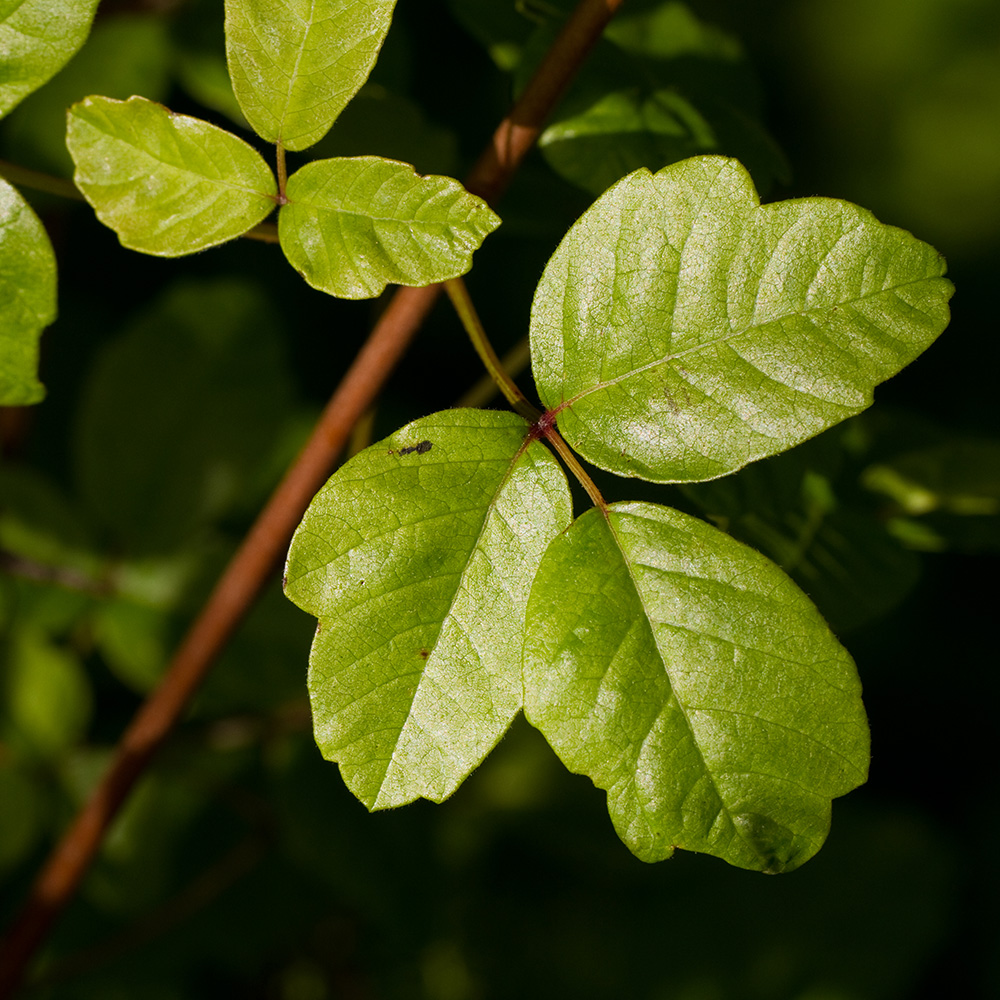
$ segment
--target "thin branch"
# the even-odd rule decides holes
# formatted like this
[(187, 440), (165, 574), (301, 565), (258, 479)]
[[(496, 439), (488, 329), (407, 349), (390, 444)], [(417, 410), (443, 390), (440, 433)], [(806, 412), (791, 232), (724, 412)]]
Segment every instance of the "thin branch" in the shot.
[[(463, 394), (453, 405), (457, 408), (468, 407), (472, 408), (484, 406), (492, 400), (499, 390), (490, 374), (486, 374)], [(524, 337), (500, 359), (500, 366), (511, 378), (515, 378), (528, 367), (530, 360), (530, 347), (528, 338)]]
[(487, 335), (464, 282), (460, 277), (445, 282), (445, 289), (473, 345), (480, 357), (489, 375), (514, 409), (533, 424), (542, 414), (527, 399), (504, 369)]
[[(322, 414), (311, 437), (233, 557), (176, 654), (164, 679), (138, 712), (124, 734), (107, 773), (53, 851), (37, 879), (0, 952), (0, 1000), (13, 995), (28, 964), (55, 919), (68, 903), (102, 842), (103, 835), (141, 773), (182, 714), (207, 671), (260, 592), (310, 500), (327, 475), (356, 421), (371, 404), (440, 294), (440, 286), (398, 289)], [(467, 188), (491, 201), (500, 196), (541, 130), (542, 124), (623, 0), (581, 0), (527, 87), (466, 180)]]
[(73, 183), (67, 180), (4, 161), (0, 161), (0, 175), (12, 184), (80, 201), (85, 200), (83, 196)]
[(0, 570), (10, 575), (43, 583), (47, 583), (99, 597), (108, 596), (114, 591), (108, 580), (95, 578), (71, 567), (56, 566), (38, 562), (0, 548)]
[(279, 243), (278, 228), (274, 223), (265, 223), (259, 224), (250, 230), (243, 234), (243, 238), (248, 238), (270, 243)]
[(586, 491), (595, 505), (601, 510), (607, 512), (607, 504), (596, 485), (581, 464), (574, 453), (559, 434), (551, 420), (550, 414), (545, 414), (542, 420), (537, 426), (539, 430), (538, 436), (546, 439), (558, 453), (560, 457)]

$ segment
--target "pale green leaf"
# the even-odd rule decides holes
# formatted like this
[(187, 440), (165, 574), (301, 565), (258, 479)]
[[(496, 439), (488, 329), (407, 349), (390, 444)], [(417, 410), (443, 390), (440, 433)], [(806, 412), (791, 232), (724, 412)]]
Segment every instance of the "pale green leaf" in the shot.
[(82, 46), (89, 32), (98, 0), (74, 0), (70, 4), (64, 0), (0, 0), (0, 117), (26, 96), (49, 80)]
[(325, 757), (339, 763), (346, 785), (370, 808), (396, 807), (421, 796), (438, 802), (447, 797), (490, 751), (521, 707), (520, 663), (525, 609), (532, 580), (548, 542), (571, 521), (571, 500), (562, 470), (544, 446), (526, 441), (529, 424), (513, 414), (465, 409), (443, 412), (414, 422), (347, 462), (315, 497), (293, 540), (286, 572), (286, 594), (320, 621), (311, 656), (309, 682), (317, 741)]
[(28, 96), (6, 119), (4, 137), (7, 150), (17, 150), (16, 160), (19, 164), (67, 177), (73, 176), (73, 162), (66, 146), (66, 113), (71, 105), (94, 93), (124, 100), (139, 93), (149, 100), (163, 101), (169, 93), (174, 56), (168, 23), (161, 15), (113, 14), (98, 19), (84, 47), (49, 84)]
[(236, 96), (248, 121), (261, 137), (295, 151), (305, 149), (320, 139), (368, 77), (389, 28), (396, 0), (226, 0), (226, 36), (229, 67)]
[(892, 376), (927, 347), (946, 326), (951, 285), (938, 252), (901, 230), (880, 224), (867, 210), (832, 199), (808, 198), (760, 206), (750, 178), (738, 162), (718, 157), (699, 157), (669, 166), (655, 175), (640, 169), (606, 192), (571, 229), (548, 264), (535, 296), (531, 325), (533, 366), (541, 399), (557, 413), (562, 435), (588, 460), (615, 473), (663, 482), (704, 480), (724, 475), (754, 460), (787, 449), (869, 406), (874, 386)]
[(35, 214), (17, 191), (0, 177), (0, 405), (25, 405), (38, 402), (44, 395), (44, 388), (37, 378), (38, 342), (41, 331), (56, 318), (56, 261), (48, 236)]
[(472, 254), (501, 221), (482, 200), (468, 193), (455, 179), (437, 176), (421, 177), (407, 164), (371, 156), (314, 161), (290, 176), (287, 186), (288, 204), (281, 207), (278, 221), (280, 241), (287, 258), (311, 286), (342, 298), (377, 297), (389, 283), (419, 287), (452, 278), (470, 270)]
[(649, 862), (667, 858), (675, 848), (714, 854), (740, 867), (774, 872), (794, 869), (818, 851), (829, 829), (830, 801), (866, 780), (869, 735), (855, 667), (807, 598), (772, 562), (708, 525), (675, 510), (643, 503), (623, 503), (589, 511), (553, 542), (542, 561), (528, 607), (524, 661), (525, 711), (570, 770), (585, 774), (608, 793), (608, 807), (619, 835), (636, 855)]
[(69, 109), (67, 143), (76, 166), (75, 183), (93, 207), (101, 221), (114, 230), (125, 247), (160, 256), (181, 256), (222, 243), (241, 235), (264, 219), (274, 209), (277, 191), (274, 177), (259, 154), (236, 136), (196, 118), (174, 114), (163, 106), (136, 96), (124, 102), (93, 95)]

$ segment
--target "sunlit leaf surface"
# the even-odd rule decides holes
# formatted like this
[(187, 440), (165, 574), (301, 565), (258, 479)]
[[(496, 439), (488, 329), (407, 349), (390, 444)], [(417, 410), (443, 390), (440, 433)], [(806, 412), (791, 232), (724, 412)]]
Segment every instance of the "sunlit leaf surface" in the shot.
[(525, 711), (570, 770), (585, 774), (608, 793), (608, 808), (621, 839), (644, 861), (662, 860), (677, 848), (714, 854), (740, 867), (775, 872), (797, 868), (819, 849), (829, 828), (831, 800), (866, 780), (868, 732), (855, 665), (830, 632), (807, 597), (771, 562), (705, 523), (665, 507), (628, 502), (584, 514), (549, 547), (532, 590), (525, 643)]
[(234, 239), (262, 221), (275, 208), (276, 182), (264, 160), (253, 148), (233, 135), (202, 120), (173, 113), (163, 106), (136, 96), (124, 102), (93, 95), (69, 109), (67, 143), (77, 168), (73, 179), (102, 221), (116, 232), (124, 246), (150, 254), (172, 257), (191, 253)]
[(390, 25), (395, 0), (226, 0), (226, 35), (229, 66), (237, 99), (248, 121), (262, 137), (292, 150), (304, 150), (322, 137), (367, 78)]
[(287, 183), (288, 204), (281, 208), (278, 225), (282, 248), (291, 263), (313, 287), (343, 298), (364, 298), (379, 295), (388, 283), (421, 286), (453, 278), (470, 270), (473, 253), (501, 221), (482, 200), (468, 193), (455, 179), (437, 176), (421, 177), (407, 164), (371, 156), (314, 161), (296, 172)]
[(565, 477), (545, 447), (526, 443), (527, 422), (510, 413), (455, 409), (417, 420), (344, 464), (314, 499), (293, 540), (286, 572), (286, 593), (296, 604), (320, 619), (310, 661), (309, 683), (317, 742), (327, 758), (338, 762), (346, 784), (370, 808), (396, 807), (421, 796), (436, 801), (446, 798), (493, 747), (521, 707), (521, 653), (525, 609), (531, 584), (547, 543), (571, 521), (570, 499)]
[(700, 156), (669, 166), (655, 175), (640, 169), (607, 192), (571, 229), (548, 264), (534, 299), (531, 327), (533, 365), (537, 386), (547, 408), (559, 410), (558, 424), (566, 439), (591, 462), (616, 473), (662, 482), (702, 480), (724, 475), (754, 460), (787, 449), (869, 406), (875, 385), (895, 374), (929, 345), (947, 324), (951, 289), (940, 254), (902, 230), (882, 225), (866, 210), (832, 199), (808, 198), (760, 206), (750, 178), (737, 161)]
[(76, 52), (87, 38), (98, 0), (74, 0), (70, 4), (64, 0), (0, 0), (0, 117), (26, 96), (50, 79)]
[(0, 178), (0, 405), (24, 405), (38, 402), (44, 395), (44, 388), (37, 379), (38, 341), (41, 331), (56, 318), (56, 261), (48, 236), (35, 214), (17, 191)]

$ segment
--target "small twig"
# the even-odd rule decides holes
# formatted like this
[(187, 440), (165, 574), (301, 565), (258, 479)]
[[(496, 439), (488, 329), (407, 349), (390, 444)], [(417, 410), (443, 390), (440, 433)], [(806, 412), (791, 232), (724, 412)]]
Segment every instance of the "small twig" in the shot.
[(83, 196), (73, 183), (67, 180), (4, 161), (0, 161), (0, 175), (13, 184), (20, 187), (25, 187), (44, 192), (81, 201), (85, 200)]
[(475, 349), (479, 355), (490, 377), (507, 399), (515, 411), (533, 423), (541, 416), (541, 412), (531, 404), (506, 372), (487, 335), (462, 278), (456, 278), (445, 282), (445, 289)]
[(569, 447), (556, 429), (554, 421), (550, 414), (545, 414), (537, 426), (539, 437), (544, 437), (558, 453), (560, 457), (586, 491), (595, 505), (601, 510), (606, 512), (608, 506), (596, 485), (580, 463), (575, 454)]
[(278, 142), (276, 145), (276, 164), (278, 188), (278, 195), (277, 200), (279, 205), (283, 205), (287, 203), (286, 191), (287, 179), (287, 171), (285, 149), (282, 143)]
[(54, 584), (63, 588), (101, 597), (107, 597), (113, 590), (108, 581), (94, 578), (70, 567), (56, 566), (38, 562), (4, 550), (0, 550), (0, 570), (11, 575), (38, 582)]
[[(213, 662), (256, 599), (314, 493), (326, 477), (357, 419), (371, 404), (435, 302), (441, 286), (398, 289), (324, 411), (309, 440), (238, 549), (174, 657), (166, 675), (126, 729), (107, 773), (50, 855), (0, 950), (0, 1000), (10, 997), (22, 979), (25, 968), (59, 913), (65, 908), (98, 849), (105, 832), (139, 776), (179, 718)], [(623, 0), (581, 0), (525, 90), (466, 180), (466, 188), (492, 202), (501, 195), (540, 131), (542, 124)]]
[[(499, 390), (494, 380), (488, 373), (481, 378), (455, 402), (454, 407), (459, 408), (466, 407), (470, 408), (481, 407), (488, 403), (495, 397)], [(518, 376), (530, 364), (530, 347), (528, 338), (524, 337), (500, 359), (501, 369), (513, 378)]]
[(269, 243), (279, 243), (278, 227), (272, 223), (261, 223), (250, 230), (243, 234), (243, 238), (253, 239)]

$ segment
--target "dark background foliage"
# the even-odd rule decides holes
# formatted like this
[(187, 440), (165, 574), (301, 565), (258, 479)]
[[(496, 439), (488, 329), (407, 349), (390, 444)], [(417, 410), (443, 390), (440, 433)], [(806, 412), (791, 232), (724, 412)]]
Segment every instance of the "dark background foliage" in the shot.
[[(687, 10), (716, 28), (717, 63), (681, 54), (655, 67), (679, 114), (678, 155), (714, 150), (745, 157), (770, 198), (820, 194), (849, 199), (932, 243), (947, 257), (957, 290), (952, 326), (924, 356), (880, 390), (870, 413), (788, 454), (716, 483), (683, 491), (601, 478), (608, 498), (653, 497), (709, 516), (783, 563), (819, 605), (859, 662), (875, 747), (869, 784), (834, 805), (833, 832), (819, 857), (789, 876), (757, 876), (693, 854), (646, 867), (615, 839), (600, 792), (563, 770), (537, 734), (521, 722), (451, 801), (368, 816), (312, 744), (303, 679), (313, 623), (272, 588), (245, 625), (114, 829), (78, 898), (54, 934), (30, 997), (190, 999), (219, 995), (306, 1000), (340, 997), (457, 1000), (519, 996), (630, 997), (654, 1000), (884, 1000), (999, 993), (995, 850), (996, 554), (1000, 540), (1000, 430), (994, 385), (1000, 354), (990, 302), (1000, 241), (1000, 8), (990, 0), (692, 0)], [(0, 624), (3, 628), (0, 750), (0, 916), (9, 919), (51, 842), (102, 769), (114, 742), (370, 327), (380, 303), (335, 301), (306, 287), (273, 246), (242, 240), (190, 258), (164, 261), (124, 251), (87, 207), (27, 192), (50, 232), (60, 263), (60, 319), (43, 337), (44, 404), (2, 414)], [(507, 108), (558, 4), (486, 0), (403, 0), (372, 80), (313, 156), (377, 152), (460, 177)], [(232, 128), (222, 69), (222, 4), (213, 0), (103, 3), (91, 41), (71, 65), (0, 125), (0, 156), (65, 176), (64, 107), (88, 93), (141, 94)], [(561, 235), (595, 195), (580, 183), (593, 148), (533, 155), (498, 208), (505, 225), (479, 251), (468, 285), (500, 352), (524, 336), (534, 285)], [(457, 322), (442, 302), (391, 382), (372, 420), (375, 440), (409, 419), (452, 405), (482, 374)], [(564, 118), (616, 89), (636, 93), (635, 60), (605, 52), (568, 100)], [(665, 156), (663, 130), (642, 148)]]

